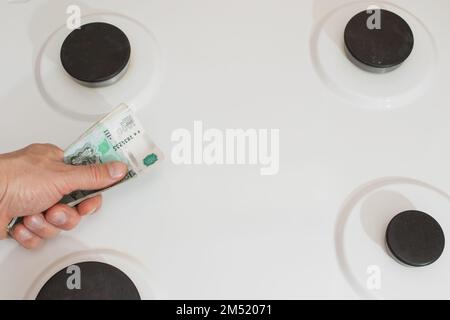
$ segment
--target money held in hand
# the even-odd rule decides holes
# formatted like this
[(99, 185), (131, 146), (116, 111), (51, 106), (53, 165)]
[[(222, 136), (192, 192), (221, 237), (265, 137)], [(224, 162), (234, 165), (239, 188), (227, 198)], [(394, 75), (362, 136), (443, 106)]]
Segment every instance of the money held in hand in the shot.
[[(121, 104), (110, 113), (96, 123), (71, 145), (64, 151), (64, 162), (71, 165), (88, 165), (105, 163), (115, 161), (119, 161), (128, 165), (128, 172), (124, 179), (114, 185), (114, 186), (137, 176), (163, 159), (163, 154), (148, 136), (131, 108), (125, 104)], [(60, 203), (66, 204), (70, 206), (74, 206), (86, 199), (94, 196), (109, 188), (98, 190), (81, 190), (73, 192), (63, 197)]]

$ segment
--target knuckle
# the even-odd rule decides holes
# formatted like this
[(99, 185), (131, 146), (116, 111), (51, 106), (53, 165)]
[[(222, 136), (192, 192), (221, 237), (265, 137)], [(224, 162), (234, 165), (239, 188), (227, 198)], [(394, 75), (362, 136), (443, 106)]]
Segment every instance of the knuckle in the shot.
[(39, 143), (33, 143), (27, 146), (28, 149), (34, 149), (39, 148), (43, 145)]
[(27, 216), (23, 218), (23, 223), (27, 228), (32, 229), (36, 229), (33, 223), (32, 222), (31, 217), (29, 216)]
[(43, 156), (51, 154), (52, 155), (58, 155), (63, 154), (63, 152), (60, 148), (53, 144), (46, 143), (46, 144), (37, 143), (33, 143), (24, 148), (24, 151), (28, 154), (32, 154), (38, 156)]
[(33, 153), (40, 149), (41, 145), (42, 144), (34, 143), (32, 144), (31, 144), (24, 148), (24, 151), (28, 153)]
[(57, 146), (53, 144), (48, 144), (50, 143), (46, 144), (45, 145), (45, 146), (50, 152), (55, 154), (58, 155), (64, 152), (63, 151), (63, 150)]
[[(24, 240), (21, 239), (19, 233), (21, 229), (19, 225), (18, 227), (15, 228), (13, 232), (13, 236), (20, 245), (26, 249), (30, 249), (29, 250), (37, 248), (42, 244), (42, 240), (36, 236), (31, 237), (31, 238)], [(24, 226), (21, 227), (24, 228)]]
[(90, 180), (94, 183), (100, 183), (102, 180), (102, 174), (101, 169), (97, 166), (92, 165), (88, 167), (89, 172), (89, 176)]
[[(55, 226), (57, 230), (57, 232), (60, 230), (69, 231), (73, 229), (78, 225), (80, 218), (81, 217), (77, 214), (79, 213), (68, 211), (66, 209), (67, 219), (64, 223), (60, 224), (56, 224)], [(71, 210), (75, 210), (73, 209), (71, 208)]]

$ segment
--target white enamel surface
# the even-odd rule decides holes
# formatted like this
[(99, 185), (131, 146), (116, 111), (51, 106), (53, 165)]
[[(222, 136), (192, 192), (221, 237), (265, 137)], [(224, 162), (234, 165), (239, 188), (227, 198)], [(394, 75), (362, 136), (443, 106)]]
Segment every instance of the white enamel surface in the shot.
[[(450, 298), (447, 270), (450, 265), (448, 249), (436, 264), (426, 269), (412, 270), (395, 264), (371, 238), (375, 229), (378, 238), (390, 211), (403, 208), (406, 198), (416, 209), (430, 210), (450, 235), (449, 205), (446, 194), (450, 191), (450, 150), (447, 146), (450, 135), (448, 89), (450, 78), (450, 22), (448, 15), (450, 4), (447, 0), (424, 1), (406, 0), (379, 4), (404, 14), (417, 33), (417, 50), (401, 68), (388, 75), (368, 75), (351, 65), (333, 43), (339, 39), (339, 26), (344, 25), (349, 8), (365, 6), (367, 1), (323, 0), (240, 0), (142, 1), (138, 0), (31, 1), (16, 3), (0, 2), (1, 42), (0, 102), (2, 113), (1, 122), (0, 154), (35, 142), (49, 142), (65, 147), (90, 125), (94, 117), (123, 102), (132, 104), (151, 136), (167, 155), (165, 163), (140, 179), (106, 192), (102, 212), (85, 219), (78, 229), (50, 242), (43, 248), (33, 252), (24, 251), (11, 241), (0, 242), (0, 298), (31, 298), (40, 282), (61, 263), (96, 259), (111, 263), (127, 272), (147, 298), (405, 298), (429, 297)], [(80, 94), (78, 84), (63, 78), (58, 66), (46, 63), (41, 69), (41, 53), (50, 49), (48, 40), (65, 24), (67, 5), (80, 4), (83, 14), (121, 13), (120, 19), (137, 22), (153, 36), (153, 42), (142, 36), (138, 55), (159, 50), (159, 61), (139, 59), (142, 68), (158, 69), (159, 75), (145, 77), (130, 69), (129, 77), (139, 77), (144, 82), (122, 80), (108, 88), (92, 89), (92, 99)], [(258, 166), (175, 166), (170, 159), (172, 131), (179, 128), (193, 129), (194, 120), (201, 120), (207, 128), (280, 129), (280, 173), (274, 176), (260, 176)], [(376, 227), (367, 231), (361, 207), (366, 200), (360, 192), (377, 192), (378, 188), (401, 195), (386, 198), (387, 204), (374, 202), (369, 221)], [(373, 292), (364, 287), (368, 265), (381, 266), (383, 289)], [(42, 93), (42, 84), (54, 95), (70, 91), (68, 105), (53, 105)], [(405, 186), (404, 181), (418, 181), (419, 185)], [(322, 26), (336, 26), (329, 34)], [(384, 180), (395, 182), (387, 185), (377, 185)]]

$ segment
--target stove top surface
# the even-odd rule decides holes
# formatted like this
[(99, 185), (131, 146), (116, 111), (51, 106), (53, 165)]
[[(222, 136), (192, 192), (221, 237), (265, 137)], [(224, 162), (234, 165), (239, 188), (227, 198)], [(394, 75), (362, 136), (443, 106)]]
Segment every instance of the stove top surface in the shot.
[[(60, 288), (78, 267), (98, 280), (110, 276), (129, 285), (126, 297), (147, 299), (374, 298), (448, 298), (450, 256), (444, 237), (450, 235), (450, 180), (447, 171), (450, 155), (448, 147), (450, 106), (447, 97), (450, 70), (449, 1), (436, 0), (431, 3), (418, 0), (376, 1), (319, 0), (237, 1), (140, 1), (136, 0), (50, 1), (26, 1), (0, 2), (2, 52), (1, 56), (0, 99), (2, 109), (0, 154), (37, 142), (49, 142), (65, 148), (93, 122), (122, 102), (131, 105), (150, 135), (166, 155), (166, 160), (148, 174), (106, 192), (101, 213), (85, 218), (77, 229), (63, 234), (36, 251), (26, 251), (12, 241), (0, 242), (0, 299), (65, 296)], [(246, 130), (255, 129), (260, 139), (270, 131), (276, 157), (269, 163), (263, 161), (261, 148), (255, 162), (228, 163), (225, 157), (210, 164), (201, 146), (208, 133), (226, 139), (231, 129)], [(63, 67), (65, 58), (83, 65), (83, 47), (66, 47), (70, 53), (60, 49), (73, 30), (68, 27), (78, 9), (81, 14), (81, 26), (94, 23), (109, 24), (115, 32), (96, 38), (113, 46), (98, 55), (113, 55), (117, 63), (93, 74)], [(364, 43), (366, 30), (360, 30), (359, 12), (377, 19), (365, 10), (375, 4), (383, 9), (395, 36), (378, 35)], [(180, 131), (190, 135), (192, 158), (180, 165), (175, 155)], [(391, 235), (386, 244), (388, 225), (404, 212), (427, 213), (418, 220), (409, 215), (390, 229)], [(387, 51), (364, 45), (378, 43), (381, 38)], [(428, 263), (422, 267), (411, 266), (425, 255)], [(418, 238), (401, 231), (419, 230)], [(88, 296), (109, 298), (94, 290)], [(415, 239), (431, 240), (420, 246)], [(410, 266), (397, 260), (406, 256)]]

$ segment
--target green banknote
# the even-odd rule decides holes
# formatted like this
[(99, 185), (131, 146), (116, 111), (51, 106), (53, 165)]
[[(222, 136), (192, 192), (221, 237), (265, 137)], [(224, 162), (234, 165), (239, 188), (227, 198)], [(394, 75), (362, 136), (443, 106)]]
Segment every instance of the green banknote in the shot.
[[(115, 161), (120, 161), (128, 165), (128, 173), (119, 183), (134, 178), (163, 159), (163, 154), (148, 136), (141, 124), (136, 117), (132, 109), (123, 103), (91, 127), (79, 138), (65, 150), (64, 157), (64, 162), (71, 165), (88, 165), (104, 163)], [(106, 189), (100, 190), (79, 190), (67, 195), (62, 198), (61, 202), (70, 206), (74, 206), (86, 199), (95, 196)]]

